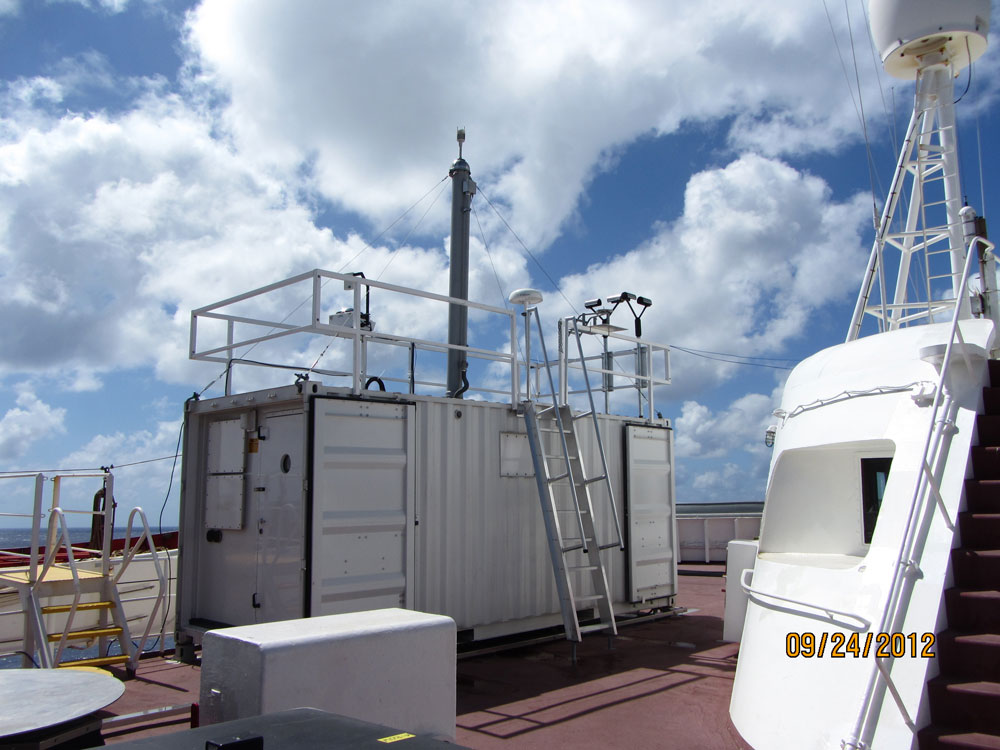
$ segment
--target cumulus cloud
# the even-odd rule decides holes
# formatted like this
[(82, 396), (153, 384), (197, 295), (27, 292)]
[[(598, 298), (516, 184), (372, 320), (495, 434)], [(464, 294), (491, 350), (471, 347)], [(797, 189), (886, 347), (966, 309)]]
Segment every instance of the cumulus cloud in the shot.
[[(174, 80), (124, 78), (98, 52), (81, 52), (45, 70), (5, 81), (0, 89), (0, 273), (3, 283), (0, 375), (43, 374), (77, 393), (99, 388), (111, 371), (150, 366), (162, 381), (203, 384), (219, 370), (188, 362), (188, 310), (311, 268), (362, 270), (385, 281), (444, 293), (447, 280), (447, 184), (435, 186), (454, 157), (453, 127), (467, 126), (466, 154), (481, 185), (473, 227), (471, 297), (490, 301), (533, 280), (517, 242), (500, 235), (501, 224), (484, 199), (489, 196), (532, 250), (542, 251), (574, 223), (592, 181), (637, 139), (655, 140), (706, 123), (723, 134), (706, 169), (662, 178), (687, 180), (683, 208), (663, 206), (661, 220), (635, 248), (554, 282), (572, 303), (607, 294), (606, 280), (655, 299), (643, 321), (645, 337), (697, 349), (781, 356), (804, 335), (817, 310), (855, 290), (866, 253), (870, 198), (834, 197), (826, 182), (794, 165), (800, 156), (833, 151), (859, 138), (859, 127), (822, 8), (791, 0), (702, 4), (507, 0), (470, 10), (455, 0), (426, 3), (274, 3), (263, 0), (204, 0), (185, 17), (183, 66)], [(683, 401), (681, 453), (718, 456), (738, 445), (734, 434), (759, 443), (764, 396), (750, 395), (717, 412), (705, 411), (703, 390), (733, 377), (735, 366), (674, 352), (670, 398)], [(442, 330), (441, 314), (425, 303), (393, 304), (391, 294), (372, 293), (378, 328), (422, 337)], [(313, 339), (281, 353), (307, 364), (342, 369), (346, 354)], [(301, 314), (301, 289), (279, 293), (253, 311), (272, 320)], [(735, 486), (746, 465), (699, 474), (701, 486)], [(95, 460), (119, 439), (154, 449), (157, 439), (114, 434), (87, 447)], [(112, 13), (126, 9), (126, 0), (76, 0), (92, 10)], [(558, 295), (549, 295), (543, 313), (550, 322), (572, 310)], [(426, 197), (403, 223), (375, 240), (373, 236), (422, 195)], [(323, 292), (332, 313), (345, 299), (331, 284)], [(863, 83), (869, 101), (877, 98), (877, 80), (868, 74)], [(242, 375), (240, 388), (265, 383), (264, 374)], [(14, 0), (0, 0), (0, 15), (18, 12)], [(114, 108), (103, 106), (99, 94), (117, 91)], [(261, 345), (254, 355), (277, 354), (277, 346)], [(486, 323), (472, 316), (474, 334)], [(866, 38), (858, 17), (855, 38)]]
[[(615, 150), (644, 134), (674, 133), (683, 123), (734, 118), (728, 137), (737, 148), (751, 144), (773, 155), (835, 148), (857, 131), (857, 120), (832, 49), (827, 19), (818, 7), (780, 0), (752, 4), (731, 0), (713, 4), (583, 3), (567, 0), (542, 5), (521, 0), (495, 3), (471, 13), (455, 2), (365, 4), (277, 5), (259, 0), (205, 0), (188, 18), (188, 43), (201, 72), (200, 80), (228, 94), (224, 120), (246, 153), (275, 164), (309, 163), (314, 186), (327, 198), (382, 223), (400, 210), (454, 154), (449, 131), (454, 124), (467, 125), (475, 167), (498, 185), (498, 196), (510, 207), (531, 246), (545, 246), (577, 208), (582, 190)], [(782, 124), (781, 138), (773, 137), (776, 123)]]
[(65, 432), (64, 422), (66, 409), (53, 407), (39, 399), (29, 386), (23, 384), (17, 387), (16, 406), (6, 411), (0, 421), (0, 460), (9, 461), (22, 457), (33, 443), (51, 436)]
[(765, 429), (773, 420), (771, 413), (774, 407), (773, 395), (751, 393), (739, 397), (725, 410), (720, 413), (714, 413), (707, 407), (695, 401), (687, 401), (683, 403), (680, 416), (673, 422), (677, 433), (675, 444), (678, 457), (687, 458), (716, 458), (728, 455), (738, 450), (746, 450), (756, 455), (764, 455), (763, 437)]
[[(654, 303), (642, 318), (645, 338), (698, 349), (756, 356), (779, 354), (808, 328), (811, 313), (857, 288), (857, 269), (863, 267), (866, 255), (860, 235), (868, 218), (866, 201), (861, 195), (844, 202), (833, 201), (826, 182), (777, 160), (748, 153), (725, 166), (693, 175), (687, 184), (682, 216), (660, 226), (654, 237), (635, 250), (563, 279), (562, 292), (568, 299), (578, 301), (606, 295), (608, 282), (652, 298)], [(734, 375), (735, 366), (710, 359), (696, 359), (675, 351), (672, 361), (672, 398), (681, 398)]]
[[(174, 475), (165, 524), (172, 524), (177, 515), (177, 493), (179, 485), (180, 460), (174, 465), (172, 457), (176, 448), (181, 424), (180, 420), (156, 421), (153, 427), (128, 433), (120, 432), (100, 433), (92, 437), (83, 446), (61, 458), (59, 465), (84, 468), (111, 466), (115, 482), (115, 498), (118, 504), (116, 526), (124, 526), (132, 507), (142, 507), (153, 530), (156, 533), (161, 508), (164, 504), (172, 471)], [(99, 485), (93, 479), (66, 482), (66, 503), (88, 503)]]

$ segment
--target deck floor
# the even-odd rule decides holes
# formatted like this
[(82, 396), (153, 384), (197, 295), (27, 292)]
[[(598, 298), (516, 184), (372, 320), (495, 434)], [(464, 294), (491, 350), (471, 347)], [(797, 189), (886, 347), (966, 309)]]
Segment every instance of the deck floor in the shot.
[[(612, 651), (603, 637), (591, 636), (579, 647), (576, 665), (572, 661), (570, 644), (560, 641), (460, 659), (457, 670), (457, 742), (470, 748), (667, 747), (728, 750), (749, 748), (730, 723), (728, 709), (736, 663), (737, 645), (721, 642), (725, 579), (721, 576), (722, 566), (683, 565), (677, 605), (688, 608), (689, 614), (623, 627)], [(199, 668), (168, 660), (154, 659), (142, 661), (136, 677), (128, 682), (127, 691), (108, 711), (120, 716), (161, 706), (185, 706), (198, 701)], [(107, 744), (185, 729), (188, 725), (188, 715), (175, 716), (104, 730)]]

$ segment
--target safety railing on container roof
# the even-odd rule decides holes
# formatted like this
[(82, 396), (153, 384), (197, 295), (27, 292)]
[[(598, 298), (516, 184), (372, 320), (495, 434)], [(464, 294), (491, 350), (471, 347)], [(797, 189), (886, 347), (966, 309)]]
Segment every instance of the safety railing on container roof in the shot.
[[(603, 392), (603, 408), (606, 413), (610, 411), (610, 393), (615, 390), (634, 389), (638, 392), (638, 415), (652, 417), (656, 414), (654, 398), (656, 385), (670, 385), (670, 346), (650, 342), (618, 331), (609, 330), (605, 327), (586, 324), (576, 317), (570, 316), (559, 321), (559, 401), (568, 404), (570, 396)], [(574, 371), (587, 380), (586, 372), (600, 377), (600, 387), (591, 388), (588, 381), (580, 388), (572, 389), (571, 376)], [(584, 335), (601, 337), (601, 351), (590, 355), (584, 354), (582, 340)], [(616, 351), (610, 349), (611, 342), (628, 345), (627, 349)], [(662, 375), (656, 375), (658, 355), (662, 355)], [(615, 384), (617, 379), (626, 380), (625, 386)], [(629, 362), (631, 368), (622, 366), (621, 362)], [(570, 337), (576, 338), (575, 344), (570, 344)]]
[[(933, 468), (940, 463), (944, 438), (954, 421), (949, 415), (953, 405), (951, 397), (945, 393), (955, 343), (964, 344), (959, 324), (962, 308), (956, 302), (951, 321), (950, 330), (934, 394), (933, 404), (921, 458), (921, 466), (915, 486), (903, 537), (898, 550), (889, 595), (883, 608), (879, 632), (893, 632), (900, 629), (907, 612), (908, 598), (920, 561), (913, 558), (922, 546), (931, 525), (919, 522), (926, 508), (929, 494), (949, 529), (954, 529), (954, 523), (947, 511)], [(905, 723), (911, 730), (916, 731), (914, 723), (891, 677), (891, 658), (881, 659), (875, 656), (862, 701), (862, 706), (851, 737), (842, 742), (842, 747), (857, 749), (868, 747), (875, 730), (881, 709), (875, 698), (880, 678), (892, 697)], [(979, 258), (976, 248), (991, 254), (995, 244), (979, 236), (970, 238), (960, 286), (956, 299), (961, 301), (967, 293), (973, 260)], [(968, 353), (963, 346), (960, 351), (968, 368), (970, 364)], [(945, 416), (939, 419), (943, 409)]]
[[(484, 377), (482, 383), (470, 385), (468, 391), (506, 397), (515, 405), (519, 400), (519, 362), (514, 350), (517, 340), (516, 311), (377, 281), (359, 276), (316, 269), (194, 310), (191, 314), (190, 359), (227, 364), (226, 394), (232, 392), (229, 377), (233, 365), (239, 364), (297, 370), (349, 380), (351, 392), (356, 395), (369, 387), (373, 381), (402, 383), (409, 393), (415, 393), (418, 387), (444, 388), (445, 382), (416, 377), (416, 352), (444, 354), (456, 349), (486, 368), (498, 366), (509, 371), (509, 383), (506, 388), (488, 387), (494, 378)], [(384, 294), (400, 295), (415, 307), (404, 319), (415, 322), (428, 311), (420, 307), (421, 301), (466, 307), (471, 313), (504, 317), (500, 338), (507, 342), (496, 349), (453, 344), (446, 341), (375, 330), (373, 318), (368, 311), (372, 289)], [(290, 336), (322, 335), (328, 349), (339, 338), (349, 345), (350, 370), (319, 367), (319, 362), (326, 354), (325, 348), (313, 365), (261, 360), (262, 354), (251, 354), (258, 347)], [(375, 372), (369, 363), (369, 350), (379, 345), (403, 350), (408, 354), (405, 364), (392, 363), (388, 371)], [(310, 289), (289, 314), (282, 318), (264, 317), (260, 310), (286, 308), (296, 300), (280, 299), (290, 287), (310, 283)], [(225, 324), (224, 344), (217, 341), (224, 337), (216, 333), (216, 342), (209, 346), (200, 345), (205, 321), (219, 321)], [(337, 290), (325, 290), (329, 281), (340, 281), (350, 296), (341, 295), (341, 304), (331, 304)], [(303, 308), (308, 309), (308, 320), (291, 321), (305, 316)], [(447, 309), (437, 318), (446, 322)], [(287, 358), (287, 349), (278, 354)]]

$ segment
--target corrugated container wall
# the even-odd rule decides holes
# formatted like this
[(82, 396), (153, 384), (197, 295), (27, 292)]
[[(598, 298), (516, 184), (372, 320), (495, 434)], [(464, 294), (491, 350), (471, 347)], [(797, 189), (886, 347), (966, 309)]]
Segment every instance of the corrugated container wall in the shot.
[[(179, 642), (199, 642), (201, 633), (212, 627), (384, 606), (404, 606), (452, 617), (467, 638), (481, 639), (558, 624), (562, 620), (523, 419), (510, 405), (418, 396), (347, 398), (343, 390), (310, 383), (303, 394), (292, 386), (194, 403), (188, 409), (181, 511), (181, 554), (177, 617)], [(677, 587), (671, 437), (665, 420), (648, 421), (601, 415), (599, 420), (626, 550), (615, 547), (602, 552), (617, 613), (668, 606)], [(618, 539), (606, 491), (599, 482), (591, 486), (597, 530), (602, 543)], [(600, 456), (589, 419), (578, 435), (588, 475), (600, 474)], [(331, 419), (351, 426), (344, 430), (331, 429)], [(281, 535), (277, 537), (271, 517), (280, 519)], [(376, 431), (392, 445), (375, 444)]]

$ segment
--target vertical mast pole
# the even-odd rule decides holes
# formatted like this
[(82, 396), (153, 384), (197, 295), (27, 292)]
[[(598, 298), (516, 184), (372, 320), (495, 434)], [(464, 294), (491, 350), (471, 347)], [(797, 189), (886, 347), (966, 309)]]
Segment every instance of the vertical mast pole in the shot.
[[(465, 130), (459, 128), (457, 138), (459, 145), (459, 157), (451, 166), (449, 174), (453, 182), (450, 251), (450, 276), (449, 297), (468, 301), (469, 251), (469, 241), (471, 202), (476, 190), (476, 183), (472, 180), (470, 167), (462, 157), (462, 145), (465, 139)], [(449, 349), (447, 371), (447, 395), (460, 398), (468, 384), (465, 375), (468, 365), (465, 351), (458, 349)], [(468, 310), (466, 306), (452, 303), (449, 309), (449, 326), (448, 343), (452, 346), (467, 347), (467, 332)]]

